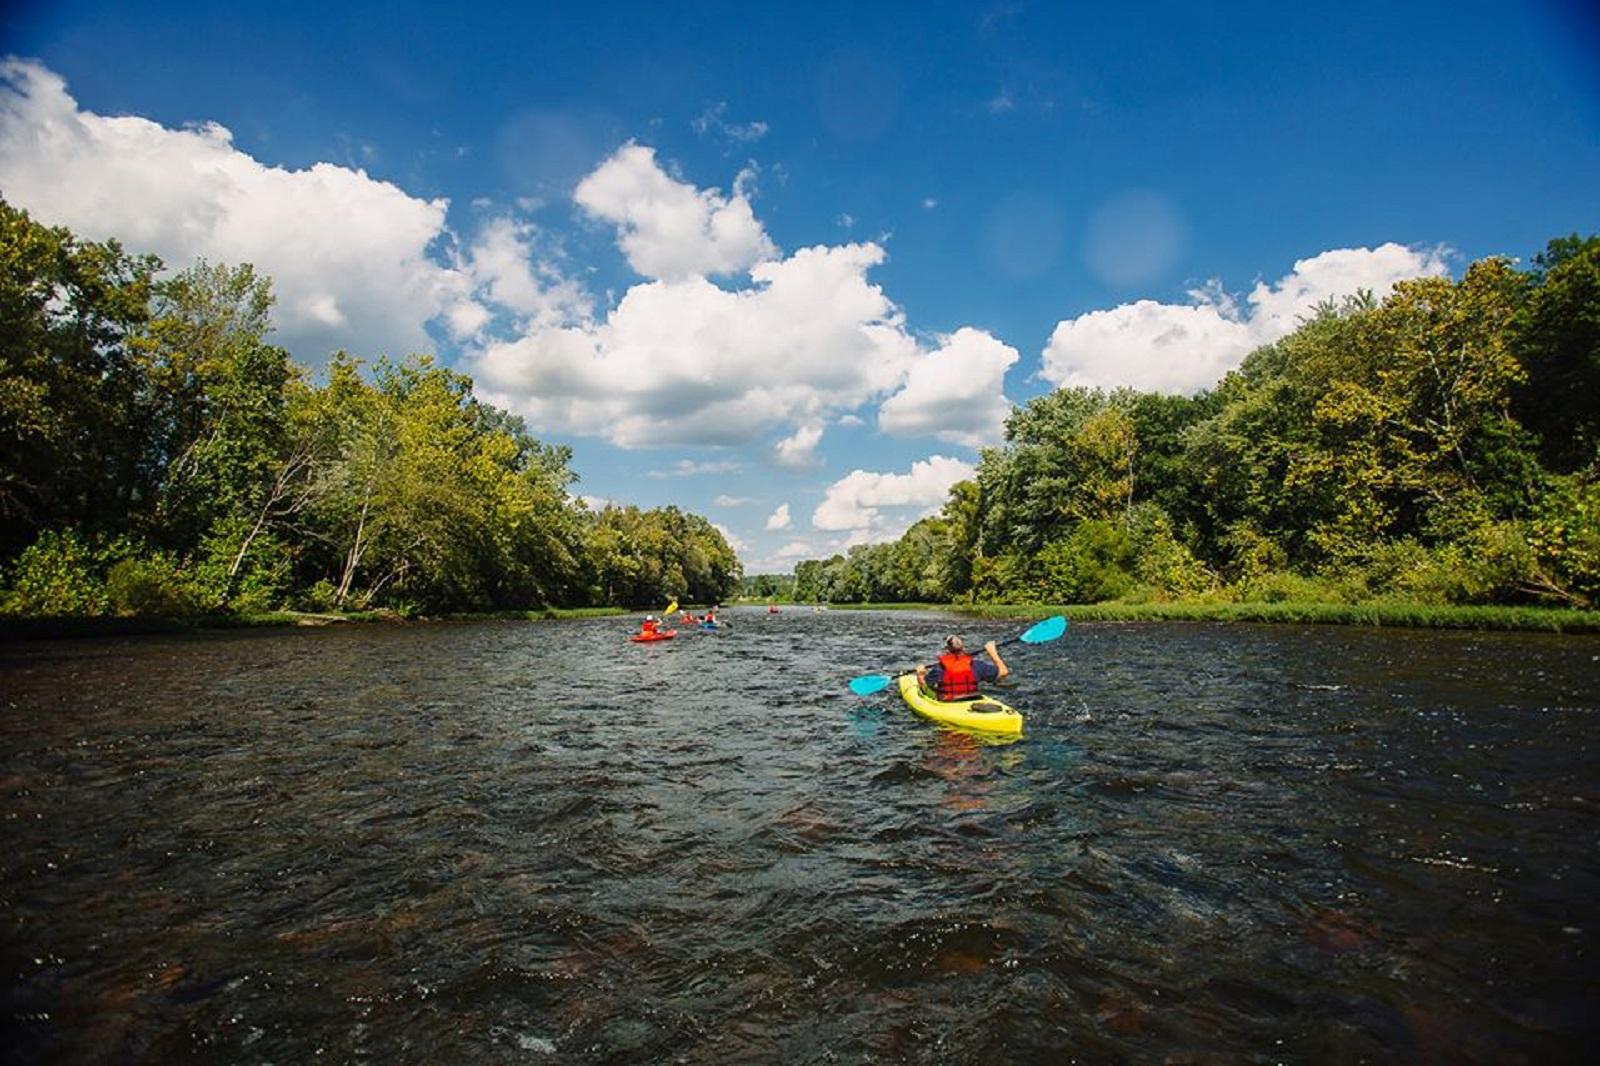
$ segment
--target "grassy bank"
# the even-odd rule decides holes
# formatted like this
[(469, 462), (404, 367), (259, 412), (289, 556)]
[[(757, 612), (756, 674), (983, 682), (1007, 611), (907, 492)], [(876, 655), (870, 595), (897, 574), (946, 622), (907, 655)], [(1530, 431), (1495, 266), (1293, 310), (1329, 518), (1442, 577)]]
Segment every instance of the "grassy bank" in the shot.
[(1600, 612), (1550, 608), (1486, 606), (1435, 606), (1386, 603), (1351, 604), (1298, 602), (1219, 603), (1187, 602), (1133, 604), (1111, 602), (1091, 605), (967, 604), (896, 603), (834, 605), (834, 609), (913, 610), (950, 610), (975, 617), (1033, 619), (1059, 614), (1076, 621), (1190, 621), (1355, 625), (1399, 627), (1585, 633), (1600, 633)]
[[(386, 611), (319, 612), (273, 611), (244, 614), (224, 614), (183, 617), (106, 616), (90, 617), (0, 617), (0, 639), (49, 639), (135, 635), (225, 629), (296, 626), (306, 627), (375, 622), (418, 623), (441, 619), (421, 616), (408, 617)], [(464, 613), (443, 616), (443, 620), (464, 621), (495, 619), (524, 620), (549, 620), (611, 616), (628, 613), (625, 609), (612, 607), (585, 608), (544, 608), (531, 610)]]
[(0, 639), (45, 639), (150, 634), (215, 629), (228, 629), (304, 625), (325, 625), (347, 622), (378, 621), (393, 617), (374, 612), (356, 612), (337, 614), (283, 611), (235, 615), (225, 614), (177, 617), (139, 616), (52, 616), (34, 617), (12, 616), (0, 617)]

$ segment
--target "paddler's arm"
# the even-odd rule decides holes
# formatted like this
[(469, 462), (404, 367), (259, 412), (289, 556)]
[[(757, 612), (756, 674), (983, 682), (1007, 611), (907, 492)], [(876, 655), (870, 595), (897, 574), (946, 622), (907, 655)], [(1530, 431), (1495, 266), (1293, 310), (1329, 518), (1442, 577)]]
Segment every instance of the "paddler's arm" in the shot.
[(996, 642), (990, 641), (984, 647), (984, 651), (997, 668), (998, 672), (995, 680), (1003, 679), (1011, 672), (999, 654)]

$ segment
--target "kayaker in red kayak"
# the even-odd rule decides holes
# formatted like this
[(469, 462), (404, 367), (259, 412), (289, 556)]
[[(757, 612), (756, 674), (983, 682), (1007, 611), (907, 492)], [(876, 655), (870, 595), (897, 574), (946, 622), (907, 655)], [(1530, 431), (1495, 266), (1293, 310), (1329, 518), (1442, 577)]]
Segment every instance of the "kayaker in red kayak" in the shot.
[(653, 637), (657, 635), (659, 624), (654, 615), (647, 615), (641, 624), (640, 636)]
[(989, 641), (980, 654), (988, 655), (989, 662), (967, 654), (961, 637), (953, 635), (946, 638), (944, 651), (935, 665), (919, 665), (917, 669), (919, 683), (935, 692), (941, 701), (971, 699), (979, 695), (979, 683), (999, 681), (1011, 672), (1000, 656), (995, 642)]

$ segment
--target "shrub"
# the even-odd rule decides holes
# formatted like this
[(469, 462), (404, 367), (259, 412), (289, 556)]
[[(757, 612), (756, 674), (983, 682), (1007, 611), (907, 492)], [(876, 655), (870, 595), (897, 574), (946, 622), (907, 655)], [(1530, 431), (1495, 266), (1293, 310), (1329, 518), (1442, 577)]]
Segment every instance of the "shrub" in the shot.
[(207, 610), (226, 609), (240, 613), (260, 613), (274, 609), (283, 603), (292, 579), (293, 554), (291, 547), (272, 534), (260, 534), (253, 539), (238, 569), (230, 576), (229, 572), (250, 530), (248, 520), (237, 518), (218, 522), (202, 542), (200, 559), (196, 567), (195, 583)]
[(152, 616), (182, 616), (197, 613), (201, 596), (178, 558), (168, 553), (157, 551), (120, 560), (111, 566), (105, 581), (106, 596), (110, 609), (118, 614)]
[(1307, 576), (1288, 571), (1272, 571), (1256, 574), (1237, 583), (1236, 588), (1240, 601), (1248, 603), (1349, 603), (1361, 598), (1359, 591), (1353, 590), (1349, 583), (1335, 579)]
[(1236, 583), (1242, 586), (1254, 579), (1287, 569), (1289, 560), (1285, 548), (1248, 521), (1232, 524), (1223, 537), (1223, 545), (1229, 559), (1228, 572)]
[(5, 608), (8, 613), (53, 616), (98, 615), (105, 614), (109, 606), (103, 574), (107, 559), (107, 549), (98, 549), (71, 530), (43, 532), (18, 558), (13, 568), (10, 594), (6, 597)]
[(1134, 543), (1127, 533), (1108, 522), (1096, 520), (1079, 523), (1066, 537), (1048, 544), (1040, 553), (1038, 559), (1043, 585), (1044, 602), (1065, 603), (1094, 603), (1117, 598), (1130, 590), (1136, 584), (1132, 572), (1135, 562)]
[(1134, 508), (1129, 524), (1129, 533), (1135, 545), (1134, 575), (1142, 586), (1143, 594), (1153, 599), (1194, 597), (1216, 586), (1214, 577), (1183, 543), (1178, 540), (1164, 511), (1151, 503)]
[(1384, 601), (1431, 605), (1446, 605), (1471, 602), (1473, 596), (1468, 572), (1458, 546), (1430, 548), (1411, 538), (1403, 538), (1378, 545), (1371, 550), (1363, 567), (1346, 572), (1348, 579), (1361, 585), (1366, 598)]
[(1019, 553), (1010, 552), (997, 556), (987, 556), (974, 559), (972, 566), (972, 600), (979, 603), (1017, 603), (1044, 602), (1033, 562)]
[(1527, 538), (1536, 566), (1536, 583), (1543, 585), (1550, 594), (1582, 607), (1591, 607), (1600, 601), (1600, 481), (1578, 477), (1551, 478), (1551, 486), (1539, 503)]
[(315, 611), (327, 611), (332, 609), (337, 599), (337, 590), (331, 582), (324, 578), (319, 580), (309, 588), (302, 591), (296, 601), (296, 605), (300, 610)]

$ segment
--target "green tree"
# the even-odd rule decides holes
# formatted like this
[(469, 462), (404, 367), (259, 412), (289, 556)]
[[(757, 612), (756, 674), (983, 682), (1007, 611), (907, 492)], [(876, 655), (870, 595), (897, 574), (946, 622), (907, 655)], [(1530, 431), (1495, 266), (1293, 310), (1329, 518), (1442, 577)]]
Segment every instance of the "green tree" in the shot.
[(1581, 238), (1576, 234), (1553, 240), (1534, 261), (1533, 289), (1513, 322), (1511, 341), (1526, 374), (1515, 397), (1515, 413), (1520, 422), (1539, 437), (1541, 459), (1555, 473), (1569, 473), (1600, 462), (1600, 337), (1600, 235)]
[(71, 527), (90, 534), (128, 530), (133, 515), (148, 509), (162, 470), (147, 446), (151, 389), (146, 365), (128, 341), (146, 322), (153, 277), (161, 266), (156, 258), (130, 256), (115, 242), (81, 242), (65, 229), (42, 227), (23, 212), (0, 200), (0, 556), (9, 558), (46, 529)]
[(519, 421), (472, 398), (470, 379), (417, 356), (400, 363), (378, 362), (368, 383), (358, 363), (341, 354), (330, 363), (328, 385), (304, 397), (296, 448), (311, 468), (304, 528), (316, 542), (304, 558), (310, 574), (328, 581), (330, 604), (461, 609), (560, 602), (583, 597), (586, 530), (565, 492), (571, 480), (566, 449), (550, 449), (529, 438)]
[(1329, 560), (1360, 560), (1385, 539), (1412, 533), (1460, 535), (1459, 525), (1431, 532), (1430, 519), (1451, 519), (1485, 510), (1477, 503), (1486, 493), (1513, 494), (1526, 471), (1519, 465), (1504, 465), (1518, 450), (1484, 446), (1486, 440), (1516, 436), (1509, 410), (1512, 391), (1524, 374), (1507, 343), (1508, 327), (1527, 283), (1505, 260), (1489, 259), (1473, 264), (1460, 282), (1435, 277), (1403, 282), (1383, 305), (1354, 319), (1353, 344), (1340, 351), (1340, 375), (1324, 381), (1324, 393), (1312, 409), (1313, 440), (1292, 462), (1284, 483), (1289, 494), (1310, 498), (1310, 539)]
[(200, 552), (206, 606), (228, 604), (243, 578), (250, 587), (249, 605), (260, 607), (284, 592), (289, 559), (284, 545), (273, 536), (272, 520), (292, 511), (287, 502), (301, 498), (299, 476), (304, 467), (290, 447), (288, 409), (291, 383), (298, 385), (298, 371), (283, 349), (266, 343), (273, 300), (269, 282), (247, 266), (232, 268), (202, 263), (155, 287), (150, 323), (133, 342), (146, 361), (151, 384), (149, 447), (165, 466), (154, 507), (142, 532), (151, 543), (181, 554)]
[(794, 594), (796, 601), (818, 603), (823, 599), (821, 577), (824, 564), (819, 560), (805, 560), (796, 564)]
[(1039, 581), (1038, 599), (1061, 603), (1093, 603), (1116, 598), (1134, 586), (1135, 544), (1120, 524), (1102, 520), (1089, 520), (1077, 524), (1067, 536), (1047, 545), (1038, 558)]
[(594, 526), (587, 542), (596, 582), (608, 602), (637, 607), (658, 606), (672, 599), (701, 603), (720, 603), (738, 591), (743, 572), (736, 555), (718, 530), (707, 519), (672, 506), (645, 511), (633, 506), (608, 506), (592, 518)]
[(940, 514), (944, 536), (933, 561), (938, 577), (941, 599), (953, 599), (969, 595), (973, 587), (973, 567), (981, 552), (982, 509), (980, 484), (973, 480), (964, 480), (952, 485)]

